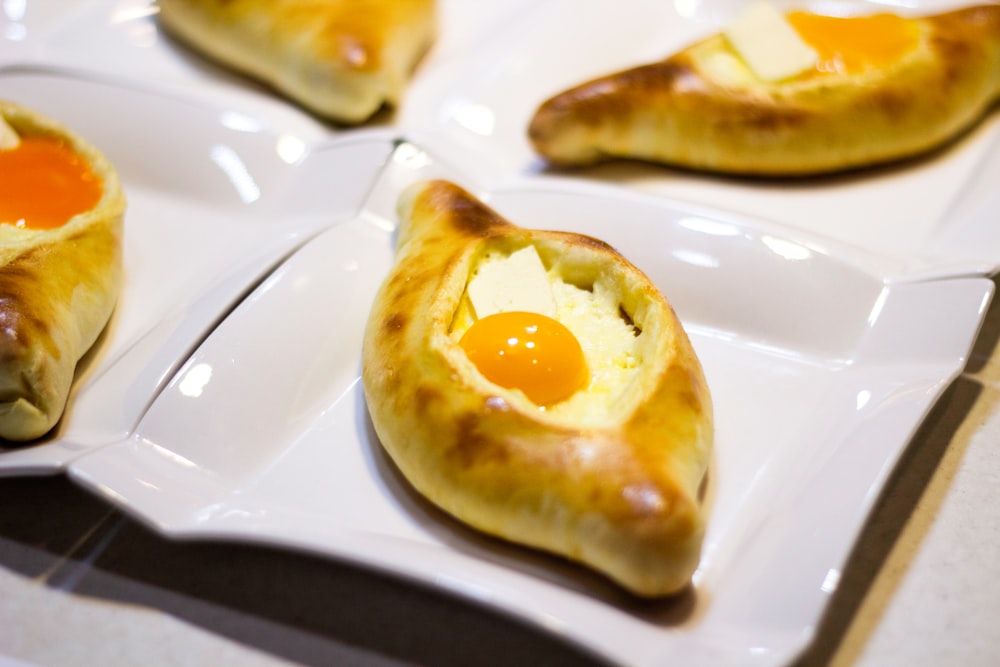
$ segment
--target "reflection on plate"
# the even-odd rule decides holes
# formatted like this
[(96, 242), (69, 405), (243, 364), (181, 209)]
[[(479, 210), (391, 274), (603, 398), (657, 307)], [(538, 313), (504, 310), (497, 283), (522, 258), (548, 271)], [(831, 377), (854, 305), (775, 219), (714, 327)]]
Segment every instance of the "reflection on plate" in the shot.
[[(3, 95), (60, 120), (100, 148), (118, 169), (128, 201), (125, 223), (125, 283), (110, 325), (79, 370), (74, 392), (63, 421), (43, 443), (7, 450), (0, 454), (0, 472), (53, 470), (89, 448), (121, 439), (131, 432), (148, 403), (217, 320), (278, 261), (308, 237), (351, 216), (393, 146), (388, 136), (344, 139), (337, 151), (311, 150), (297, 136), (267, 131), (251, 116), (91, 78), (75, 78), (41, 70), (0, 68), (0, 89)], [(329, 188), (330, 173), (337, 173), (337, 188)]]
[(436, 511), (413, 493), (384, 456), (370, 426), (359, 382), (361, 338), (369, 302), (392, 260), (394, 196), (409, 182), (431, 176), (457, 176), (429, 152), (403, 141), (380, 172), (352, 218), (307, 241), (274, 271), (211, 332), (150, 406), (131, 436), (70, 463), (69, 474), (169, 535), (249, 540), (312, 550), (421, 581), (509, 611), (627, 665), (660, 664), (668, 658), (701, 665), (751, 657), (761, 664), (780, 664), (803, 647), (883, 477), (933, 402), (961, 368), (993, 289), (987, 278), (885, 283), (879, 262), (819, 250), (805, 238), (780, 237), (771, 225), (604, 188), (524, 182), (485, 193), (492, 206), (521, 225), (578, 231), (605, 239), (626, 254), (666, 292), (691, 334), (712, 388), (717, 416), (717, 447), (709, 491), (711, 516), (703, 560), (690, 595), (658, 605), (637, 604), (596, 577), (560, 561), (485, 539)]

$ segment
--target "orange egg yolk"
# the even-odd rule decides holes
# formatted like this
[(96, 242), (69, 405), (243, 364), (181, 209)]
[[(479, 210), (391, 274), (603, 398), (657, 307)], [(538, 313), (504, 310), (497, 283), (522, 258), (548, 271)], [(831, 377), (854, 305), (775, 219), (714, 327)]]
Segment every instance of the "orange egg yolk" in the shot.
[(16, 148), (0, 151), (0, 223), (31, 229), (48, 229), (60, 226), (76, 215), (92, 209), (101, 198), (102, 188), (100, 181), (91, 171), (85, 161), (64, 142), (54, 138), (42, 137), (24, 137)]
[(554, 319), (541, 314), (526, 312), (503, 312), (484, 317), (476, 322), (464, 333), (459, 344), (487, 380), (506, 388), (519, 389), (535, 404), (545, 406), (557, 403), (567, 398), (586, 385), (589, 375), (581, 347), (575, 336), (562, 324)]
[(789, 21), (804, 41), (817, 51), (819, 58), (815, 69), (823, 72), (854, 73), (862, 71), (867, 67), (884, 67), (890, 65), (917, 46), (919, 38), (918, 27), (914, 22), (893, 14), (881, 14), (857, 17), (831, 17), (802, 12), (793, 12), (788, 15)]

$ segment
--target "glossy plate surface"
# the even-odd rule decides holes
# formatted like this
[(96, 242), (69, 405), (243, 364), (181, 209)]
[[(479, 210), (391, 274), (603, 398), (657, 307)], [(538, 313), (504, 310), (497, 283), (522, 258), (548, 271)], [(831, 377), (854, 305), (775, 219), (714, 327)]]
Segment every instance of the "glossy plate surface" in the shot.
[[(114, 73), (117, 77), (143, 85), (154, 83), (163, 89), (226, 105), (237, 105), (240, 109), (277, 124), (301, 137), (317, 137), (343, 129), (326, 125), (287, 102), (268, 87), (240, 74), (235, 74), (180, 44), (161, 30), (157, 22), (158, 10), (155, 0), (26, 0), (5, 4), (0, 10), (0, 62), (42, 65), (85, 73)], [(414, 74), (414, 79), (461, 60), (488, 35), (515, 22), (535, 0), (511, 0), (469, 3), (465, 0), (439, 0), (439, 32), (437, 40)], [(374, 118), (369, 125), (390, 125), (395, 121), (393, 113), (383, 113)]]
[[(421, 130), (420, 142), (490, 157), (486, 165), (494, 179), (516, 174), (622, 184), (630, 188), (771, 220), (870, 250), (897, 262), (894, 273), (971, 270), (994, 273), (1000, 264), (1000, 191), (994, 185), (1000, 181), (1000, 113), (995, 109), (970, 133), (942, 151), (900, 165), (823, 178), (767, 180), (721, 177), (623, 161), (593, 168), (561, 172), (549, 170), (531, 148), (525, 131), (537, 107), (552, 95), (596, 77), (663, 58), (723, 28), (746, 6), (741, 0), (687, 1), (550, 0), (527, 7), (521, 21), (495, 32), (465, 59), (427, 73), (411, 90), (401, 117), (403, 125)], [(854, 2), (850, 0), (779, 2), (775, 6), (804, 7), (837, 15), (890, 11), (912, 15), (936, 13), (968, 4), (955, 0), (909, 3)]]
[(780, 665), (803, 646), (885, 475), (934, 401), (963, 366), (994, 286), (987, 278), (885, 282), (878, 260), (817, 249), (807, 237), (783, 238), (775, 226), (606, 188), (524, 182), (480, 193), (502, 213), (523, 226), (572, 230), (603, 238), (626, 254), (663, 289), (685, 323), (706, 370), (716, 410), (717, 444), (709, 486), (710, 521), (703, 559), (691, 594), (662, 604), (636, 604), (598, 577), (553, 558), (491, 541), (454, 522), (416, 496), (383, 453), (369, 423), (359, 380), (360, 346), (368, 306), (392, 259), (395, 194), (410, 181), (444, 175), (476, 188), (419, 146), (401, 143), (355, 217), (309, 240), (261, 283), (204, 341), (153, 403), (130, 437), (72, 462), (69, 474), (170, 535), (250, 540), (308, 549), (395, 573), (508, 610), (619, 662), (643, 665), (683, 656), (685, 664), (713, 664), (733, 659)]
[[(0, 88), (4, 96), (61, 121), (103, 151), (118, 170), (128, 200), (124, 237), (125, 284), (110, 325), (80, 368), (65, 416), (54, 432), (33, 446), (0, 449), (0, 473), (54, 471), (85, 450), (120, 439), (130, 432), (153, 397), (216, 322), (285, 255), (310, 236), (355, 214), (379, 167), (389, 157), (393, 140), (383, 135), (343, 138), (337, 151), (311, 151), (299, 137), (272, 130), (254, 117), (93, 77), (82, 78), (34, 68), (0, 67)], [(336, 174), (337, 188), (329, 187), (328, 174)]]
[[(524, 131), (533, 112), (547, 97), (589, 78), (659, 59), (723, 27), (747, 4), (742, 0), (682, 1), (630, 0), (625, 5), (615, 0), (526, 0), (470, 3), (463, 0), (439, 0), (440, 32), (438, 40), (417, 69), (399, 110), (378, 115), (371, 124), (403, 129), (423, 145), (434, 145), (439, 154), (478, 155), (482, 158), (475, 166), (480, 182), (492, 183), (523, 176), (621, 184), (637, 190), (770, 220), (868, 250), (895, 261), (893, 273), (994, 273), (1000, 266), (999, 191), (992, 185), (1000, 180), (1000, 114), (994, 110), (972, 132), (941, 152), (900, 165), (827, 178), (770, 182), (698, 175), (661, 167), (623, 162), (564, 174), (548, 171), (530, 148)], [(32, 63), (85, 73), (106, 73), (145, 86), (154, 81), (161, 89), (235, 108), (308, 141), (346, 130), (323, 124), (251, 80), (229, 72), (176, 43), (158, 29), (156, 0), (30, 0), (5, 7), (0, 16), (0, 62)], [(913, 15), (945, 11), (969, 4), (958, 0), (925, 0), (907, 4), (862, 0), (773, 0), (777, 7), (802, 7), (837, 15), (890, 11)]]

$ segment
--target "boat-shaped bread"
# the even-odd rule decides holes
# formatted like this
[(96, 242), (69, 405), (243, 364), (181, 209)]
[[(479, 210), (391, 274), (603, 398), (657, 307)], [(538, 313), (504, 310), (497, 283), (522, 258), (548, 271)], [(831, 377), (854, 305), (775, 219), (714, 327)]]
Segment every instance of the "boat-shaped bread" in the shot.
[[(447, 181), (429, 181), (410, 186), (400, 197), (396, 261), (374, 301), (364, 337), (363, 384), (373, 426), (385, 450), (417, 491), (453, 517), (485, 533), (565, 557), (603, 574), (638, 596), (667, 596), (686, 588), (699, 561), (706, 520), (703, 493), (713, 441), (713, 415), (709, 387), (690, 340), (668, 301), (643, 273), (605, 242), (577, 234), (526, 229), (511, 223), (461, 187)], [(521, 367), (513, 356), (534, 353)]]

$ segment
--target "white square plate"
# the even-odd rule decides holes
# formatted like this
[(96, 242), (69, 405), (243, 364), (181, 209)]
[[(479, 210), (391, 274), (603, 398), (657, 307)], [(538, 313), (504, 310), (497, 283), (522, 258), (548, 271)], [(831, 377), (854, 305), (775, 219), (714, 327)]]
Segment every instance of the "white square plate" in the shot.
[[(72, 128), (104, 152), (119, 172), (128, 201), (124, 235), (124, 287), (112, 319), (99, 342), (80, 366), (67, 411), (54, 432), (32, 447), (0, 448), (0, 472), (51, 472), (89, 448), (115, 441), (130, 433), (150, 401), (217, 321), (282, 258), (310, 236), (355, 214), (361, 195), (371, 187), (373, 175), (392, 151), (392, 138), (385, 135), (354, 135), (338, 140), (338, 150), (311, 152), (299, 137), (272, 130), (256, 118), (185, 98), (159, 94), (96, 77), (79, 78), (36, 68), (0, 67), (0, 88), (4, 96), (52, 117)], [(336, 174), (336, 187), (329, 187), (328, 174)]]
[[(171, 536), (249, 540), (306, 549), (394, 573), (509, 611), (618, 662), (641, 665), (682, 657), (685, 664), (713, 664), (739, 658), (772, 665), (788, 661), (807, 641), (848, 550), (887, 473), (932, 404), (963, 366), (992, 293), (993, 282), (981, 276), (930, 281), (884, 280), (881, 261), (783, 236), (777, 226), (609, 188), (528, 181), (485, 191), (429, 152), (403, 141), (376, 175), (374, 188), (359, 200), (356, 216), (307, 241), (220, 322), (155, 399), (130, 436), (69, 463), (69, 475)], [(658, 604), (639, 604), (587, 572), (553, 558), (497, 543), (462, 527), (418, 498), (385, 457), (369, 423), (359, 381), (361, 337), (371, 299), (392, 260), (395, 195), (409, 182), (443, 175), (475, 190), (518, 225), (585, 232), (616, 245), (664, 290), (690, 333), (714, 394), (717, 438), (709, 491), (710, 520), (704, 555), (690, 595)]]

